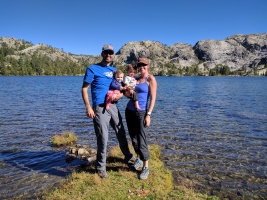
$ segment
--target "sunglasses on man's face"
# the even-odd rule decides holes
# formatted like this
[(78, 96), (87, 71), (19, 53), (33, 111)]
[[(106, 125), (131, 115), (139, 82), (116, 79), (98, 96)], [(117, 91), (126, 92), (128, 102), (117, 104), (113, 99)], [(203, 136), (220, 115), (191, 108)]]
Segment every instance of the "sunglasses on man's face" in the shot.
[(114, 52), (110, 50), (107, 50), (102, 52), (105, 54), (108, 55), (113, 55), (114, 53)]
[(143, 67), (147, 66), (147, 64), (141, 63), (139, 63), (138, 65), (137, 63), (137, 67)]

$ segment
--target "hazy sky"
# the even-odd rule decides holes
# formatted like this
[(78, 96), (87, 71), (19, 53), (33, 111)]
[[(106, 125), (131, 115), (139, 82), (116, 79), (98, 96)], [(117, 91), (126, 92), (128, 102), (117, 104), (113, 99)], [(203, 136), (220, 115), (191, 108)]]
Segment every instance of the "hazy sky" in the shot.
[(255, 34), (267, 32), (267, 17), (266, 13), (267, 5), (267, 0), (154, 0), (114, 0), (112, 1), (104, 0), (0, 0), (0, 37), (11, 37), (28, 41), (34, 44), (42, 43), (75, 54), (99, 55), (103, 44), (110, 43), (114, 45), (116, 52), (127, 42), (148, 40), (160, 42), (169, 46), (175, 43), (186, 43), (194, 45), (197, 41), (209, 39), (221, 40), (236, 34)]

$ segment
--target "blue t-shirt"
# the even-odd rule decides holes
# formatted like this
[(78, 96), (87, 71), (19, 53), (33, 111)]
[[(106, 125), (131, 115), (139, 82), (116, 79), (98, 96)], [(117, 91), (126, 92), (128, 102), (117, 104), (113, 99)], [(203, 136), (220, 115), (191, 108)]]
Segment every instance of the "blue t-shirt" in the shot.
[(123, 86), (122, 83), (119, 82), (114, 78), (111, 83), (110, 86), (110, 90), (120, 90), (121, 86)]
[(109, 89), (111, 81), (112, 81), (113, 77), (113, 73), (116, 69), (115, 67), (111, 66), (106, 66), (99, 64), (95, 64), (87, 67), (84, 77), (84, 82), (90, 83), (91, 87), (91, 91), (93, 106), (100, 105), (98, 104), (103, 104), (105, 101), (105, 97)]

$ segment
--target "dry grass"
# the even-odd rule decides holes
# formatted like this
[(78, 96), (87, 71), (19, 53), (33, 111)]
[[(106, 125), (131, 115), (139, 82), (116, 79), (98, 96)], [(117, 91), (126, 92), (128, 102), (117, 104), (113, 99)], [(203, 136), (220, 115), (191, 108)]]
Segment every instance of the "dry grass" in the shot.
[(75, 132), (67, 131), (63, 131), (62, 133), (53, 135), (50, 139), (50, 142), (53, 143), (51, 144), (55, 146), (59, 146), (66, 145), (76, 143), (78, 139), (77, 140), (77, 136), (73, 133)]
[(61, 187), (56, 189), (43, 197), (43, 199), (54, 200), (67, 200), (71, 199), (82, 200), (96, 199), (100, 200), (127, 199), (198, 199), (217, 199), (217, 198), (195, 193), (190, 189), (183, 188), (182, 190), (174, 190), (173, 180), (171, 172), (167, 169), (164, 166), (160, 159), (160, 151), (158, 145), (151, 145), (149, 148), (151, 157), (150, 158), (150, 173), (148, 179), (144, 180), (139, 180), (138, 177), (139, 172), (130, 171), (128, 166), (123, 163), (123, 156), (118, 147), (114, 147), (110, 152), (107, 162), (107, 166), (108, 178), (102, 179), (96, 174), (93, 166), (89, 166), (82, 170), (83, 171), (73, 173), (67, 180), (65, 180)]

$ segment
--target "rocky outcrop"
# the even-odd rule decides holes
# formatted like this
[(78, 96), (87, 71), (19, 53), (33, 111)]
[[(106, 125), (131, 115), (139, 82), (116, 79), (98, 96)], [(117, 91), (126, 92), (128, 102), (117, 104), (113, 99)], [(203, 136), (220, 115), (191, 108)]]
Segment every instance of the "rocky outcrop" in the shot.
[(201, 60), (204, 61), (204, 65), (209, 68), (213, 68), (217, 65), (225, 65), (229, 66), (231, 70), (235, 70), (245, 68), (253, 68), (258, 67), (262, 68), (266, 64), (267, 52), (267, 34), (254, 34), (252, 35), (237, 35), (229, 37), (224, 40), (219, 41), (213, 40), (209, 40), (199, 41), (193, 48), (197, 57)]
[(159, 42), (146, 41), (138, 42), (130, 42), (124, 45), (117, 53), (116, 61), (119, 63), (128, 63), (135, 62), (140, 55), (148, 56), (151, 60), (151, 65), (156, 68), (162, 65), (169, 63), (174, 64), (177, 68), (181, 68), (194, 66), (198, 66), (201, 68), (211, 69), (219, 65), (228, 66), (230, 70), (249, 69), (257, 68), (259, 69), (266, 68), (267, 50), (267, 32), (262, 34), (241, 35), (236, 35), (229, 37), (224, 40), (203, 40), (198, 42), (193, 46), (189, 44), (177, 43), (170, 46), (167, 46)]
[(134, 62), (138, 59), (136, 58), (143, 56), (148, 57), (150, 58), (152, 62), (163, 61), (168, 61), (170, 58), (170, 53), (171, 55), (170, 49), (169, 47), (159, 42), (145, 41), (141, 41), (143, 42), (130, 42), (126, 44), (122, 47), (120, 49), (116, 54), (117, 56), (115, 59), (116, 62), (121, 63), (129, 63)]
[(179, 66), (182, 67), (190, 67), (190, 66), (198, 64), (199, 62), (198, 58), (195, 53), (192, 45), (181, 43), (177, 43), (171, 46), (170, 47), (172, 53), (173, 53), (170, 58), (170, 62), (174, 63)]

